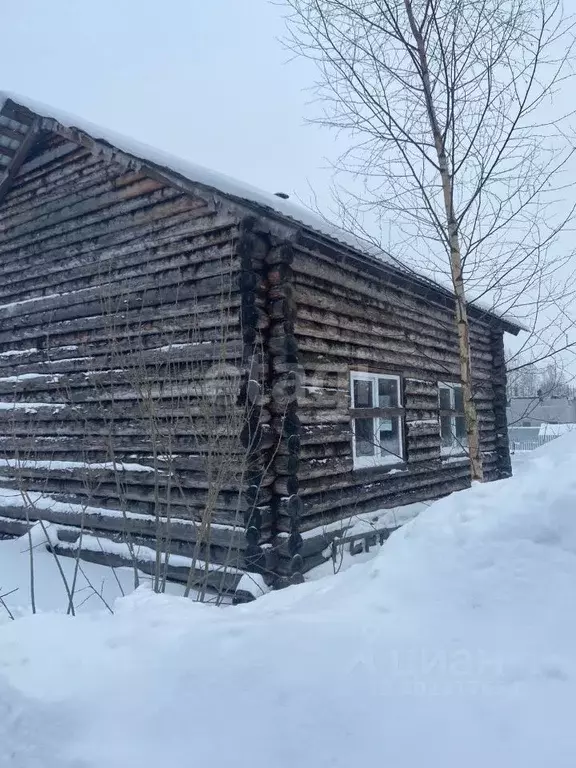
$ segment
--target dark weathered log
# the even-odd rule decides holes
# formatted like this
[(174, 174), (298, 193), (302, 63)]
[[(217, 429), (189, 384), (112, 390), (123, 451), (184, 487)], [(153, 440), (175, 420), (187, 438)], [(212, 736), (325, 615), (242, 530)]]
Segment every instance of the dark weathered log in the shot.
[[(115, 259), (108, 251), (107, 259), (96, 262), (86, 263), (86, 257), (55, 261), (40, 277), (36, 274), (41, 258), (31, 260), (30, 265), (19, 265), (18, 280), (14, 279), (11, 271), (4, 270), (11, 279), (1, 292), (0, 296), (7, 302), (25, 291), (30, 298), (57, 293), (64, 294), (101, 286), (106, 283), (106, 295), (111, 295), (115, 285), (120, 285), (123, 292), (129, 288), (138, 289), (137, 283), (128, 284), (130, 278), (155, 275), (167, 283), (171, 271), (180, 270), (177, 276), (182, 281), (186, 281), (186, 276), (201, 277), (202, 266), (206, 275), (211, 262), (229, 260), (233, 251), (230, 227), (223, 228), (218, 237), (205, 235), (192, 238), (184, 233), (177, 233), (171, 238), (174, 242), (162, 248), (152, 249), (139, 239), (131, 245), (129, 253), (121, 259), (121, 252), (129, 249), (123, 248)], [(96, 295), (103, 294), (102, 288)]]
[[(60, 467), (56, 460), (49, 460), (46, 466), (38, 465), (24, 459), (11, 460), (9, 466), (0, 466), (0, 475), (15, 475), (24, 480), (30, 478), (36, 481), (42, 479), (85, 484), (88, 490), (102, 487), (114, 482), (126, 487), (130, 485), (148, 491), (153, 488), (163, 493), (168, 489), (185, 496), (189, 490), (214, 488), (216, 482), (221, 492), (234, 492), (247, 488), (251, 481), (248, 475), (242, 476), (232, 461), (229, 472), (220, 470), (216, 478), (216, 464), (225, 461), (229, 457), (219, 457), (212, 462), (214, 466), (207, 465), (203, 470), (178, 472), (171, 468), (158, 467), (153, 471), (131, 470), (129, 463), (115, 462), (107, 462), (104, 468), (95, 463), (78, 462), (79, 466)], [(274, 482), (275, 476), (267, 472), (258, 472), (258, 487), (263, 491)]]
[[(166, 206), (161, 215), (146, 221), (140, 222), (115, 232), (76, 242), (68, 246), (56, 245), (52, 251), (46, 243), (43, 251), (53, 257), (47, 273), (53, 268), (55, 272), (60, 272), (64, 261), (69, 259), (73, 266), (92, 265), (92, 270), (103, 272), (113, 268), (117, 258), (141, 251), (147, 246), (150, 250), (153, 258), (156, 252), (164, 248), (173, 248), (178, 241), (186, 242), (187, 236), (195, 237), (197, 226), (201, 226), (211, 217), (215, 223), (215, 233), (219, 234), (218, 217), (207, 207), (192, 206), (191, 209), (181, 206), (182, 210)], [(37, 252), (28, 247), (22, 255), (22, 264), (29, 269), (42, 261), (42, 251)], [(6, 257), (2, 267), (3, 273), (13, 274), (18, 261), (16, 255), (10, 259)], [(118, 266), (122, 267), (122, 261), (118, 261)], [(227, 216), (227, 221), (233, 225)]]
[[(66, 494), (88, 499), (91, 506), (98, 506), (102, 500), (112, 501), (117, 509), (126, 503), (132, 509), (131, 501), (143, 502), (161, 510), (171, 509), (169, 516), (186, 519), (186, 509), (193, 510), (211, 508), (212, 504), (219, 509), (234, 513), (238, 510), (243, 511), (250, 506), (251, 502), (245, 498), (240, 489), (236, 490), (222, 490), (216, 495), (213, 488), (210, 492), (199, 488), (190, 488), (182, 489), (175, 486), (171, 488), (162, 487), (156, 488), (118, 482), (98, 483), (94, 484), (69, 478), (60, 479), (51, 474), (43, 478), (22, 477), (16, 471), (10, 479), (0, 478), (0, 487), (9, 488), (16, 486), (28, 490), (51, 494)], [(268, 504), (272, 495), (268, 488), (261, 488), (259, 498), (261, 504)]]
[(20, 508), (18, 517), (13, 519), (8, 516), (0, 516), (0, 539), (4, 538), (19, 537), (27, 533), (31, 526), (21, 517), (22, 511)]
[(299, 463), (299, 458), (297, 454), (288, 454), (286, 455), (278, 455), (274, 460), (274, 469), (278, 474), (285, 475), (295, 475), (298, 473)]
[(274, 481), (273, 488), (275, 493), (281, 496), (290, 496), (298, 493), (299, 485), (299, 481), (297, 475), (281, 475)]
[[(201, 529), (200, 524), (193, 521), (185, 521), (161, 517), (140, 515), (126, 510), (123, 514), (116, 511), (104, 511), (88, 506), (83, 506), (80, 502), (65, 509), (63, 504), (55, 504), (51, 507), (36, 509), (33, 505), (27, 508), (27, 516), (32, 522), (40, 519), (60, 525), (76, 527), (89, 531), (101, 531), (120, 534), (127, 536), (136, 535), (153, 539), (157, 537), (165, 541), (177, 542), (196, 543), (200, 536), (202, 543), (219, 547), (225, 550), (232, 549), (244, 549), (246, 545), (240, 515), (237, 526), (226, 526), (208, 525)], [(23, 514), (23, 505), (2, 506), (0, 521), (7, 519), (12, 520), (22, 519)]]
[(9, 158), (9, 163), (6, 168), (0, 181), (0, 202), (4, 198), (12, 184), (14, 179), (26, 157), (27, 154), (37, 138), (38, 132), (38, 121), (33, 121), (30, 125), (26, 134), (21, 140), (17, 149), (9, 149), (5, 147), (0, 147), (0, 151)]
[[(369, 297), (345, 291), (339, 286), (333, 286), (326, 282), (320, 284), (302, 274), (297, 272), (296, 277), (295, 297), (299, 305), (298, 314), (301, 321), (311, 325), (326, 325), (338, 328), (356, 327), (359, 332), (373, 334), (378, 326), (386, 333), (394, 333), (406, 339), (423, 340), (430, 345), (438, 343), (444, 348), (452, 347), (456, 340), (455, 329), (447, 314), (442, 316), (436, 313), (430, 315), (406, 296), (399, 299), (398, 294), (383, 285), (377, 295), (373, 294)], [(478, 333), (475, 328), (471, 334), (477, 348), (485, 352), (491, 351), (485, 333)], [(335, 313), (334, 293), (342, 300)]]
[[(131, 558), (128, 552), (124, 555), (106, 551), (106, 543), (102, 540), (102, 549), (89, 549), (81, 543), (80, 538), (77, 545), (70, 545), (63, 542), (56, 545), (51, 549), (58, 555), (65, 556), (78, 557), (82, 560), (99, 564), (109, 567), (136, 567), (141, 572), (154, 575), (155, 571), (155, 559), (154, 550), (150, 549), (145, 558), (140, 555)], [(227, 567), (223, 566), (214, 570), (205, 571), (200, 564), (194, 571), (192, 582), (192, 587), (200, 587), (206, 584), (219, 592), (234, 592), (243, 573), (231, 563)], [(177, 565), (173, 562), (177, 562), (174, 557), (172, 564), (168, 558), (167, 575), (169, 580), (178, 582), (187, 583), (189, 578), (190, 566)]]
[[(300, 524), (300, 532), (304, 532), (330, 524), (338, 520), (354, 520), (357, 515), (368, 513), (383, 508), (393, 507), (425, 501), (431, 501), (452, 492), (463, 489), (469, 485), (469, 478), (464, 475), (452, 475), (449, 480), (441, 482), (433, 482), (429, 481), (420, 485), (414, 485), (408, 490), (394, 493), (385, 491), (381, 489), (362, 494), (341, 494), (340, 499), (328, 502), (318, 502), (308, 507), (305, 505)], [(277, 523), (279, 532), (290, 532), (289, 517), (280, 516)]]

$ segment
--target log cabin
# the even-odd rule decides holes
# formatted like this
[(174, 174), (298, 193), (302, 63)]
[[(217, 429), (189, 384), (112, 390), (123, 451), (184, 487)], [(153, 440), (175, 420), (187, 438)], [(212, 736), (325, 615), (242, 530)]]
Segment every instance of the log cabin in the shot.
[[(172, 578), (215, 593), (251, 592), (245, 581), (275, 586), (301, 580), (305, 572), (329, 556), (331, 540), (378, 511), (438, 498), (469, 485), (452, 292), (279, 195), (265, 193), (23, 98), (0, 95), (0, 536), (21, 535), (40, 520), (52, 551), (121, 566), (131, 564), (153, 576), (157, 587)], [(511, 475), (506, 423), (506, 383), (503, 336), (520, 332), (518, 323), (472, 303), (469, 307), (475, 399), (479, 415), (484, 478), (492, 480)]]

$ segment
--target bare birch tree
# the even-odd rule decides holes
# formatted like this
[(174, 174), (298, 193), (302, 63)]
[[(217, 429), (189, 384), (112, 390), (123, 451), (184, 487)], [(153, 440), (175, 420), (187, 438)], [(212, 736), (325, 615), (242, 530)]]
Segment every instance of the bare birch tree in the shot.
[(555, 0), (285, 0), (291, 11), (288, 19), (290, 48), (317, 63), (320, 74), (316, 89), (324, 112), (317, 121), (344, 132), (351, 146), (336, 164), (339, 170), (352, 174), (362, 187), (362, 194), (339, 194), (345, 227), (357, 229), (363, 215), (369, 214), (390, 231), (392, 249), (406, 261), (426, 265), (434, 277), (448, 273), (455, 298), (455, 317), (472, 479), (482, 479), (478, 419), (473, 396), (468, 301), (481, 295), (498, 303), (498, 309), (522, 308), (528, 292), (538, 285), (540, 308), (545, 299), (551, 306), (573, 286), (563, 285), (562, 270), (568, 256), (550, 258), (550, 248), (573, 215), (571, 205), (554, 206), (573, 149), (566, 135), (567, 115), (559, 114), (552, 99), (570, 72), (572, 57), (572, 25)]

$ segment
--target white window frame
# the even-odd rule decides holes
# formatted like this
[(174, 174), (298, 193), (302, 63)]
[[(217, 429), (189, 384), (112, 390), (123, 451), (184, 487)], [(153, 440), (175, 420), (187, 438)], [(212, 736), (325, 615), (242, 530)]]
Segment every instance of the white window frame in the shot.
[[(397, 418), (399, 423), (399, 456), (387, 453), (371, 456), (356, 456), (356, 417), (352, 417), (351, 421), (352, 431), (352, 452), (354, 469), (358, 469), (382, 466), (390, 466), (405, 463), (404, 436), (404, 414), (395, 414), (388, 418)], [(373, 384), (372, 389), (373, 399), (372, 408), (379, 409), (378, 398), (378, 381), (382, 379), (395, 381), (397, 389), (397, 399), (398, 405), (393, 407), (405, 409), (402, 403), (402, 397), (401, 376), (389, 374), (379, 374), (357, 371), (350, 371), (350, 400), (352, 409), (357, 409), (354, 400), (354, 381), (369, 381)], [(374, 444), (378, 447), (379, 441), (380, 421), (386, 417), (367, 416), (364, 418), (372, 418), (374, 426)]]
[[(451, 430), (453, 441), (450, 446), (442, 446), (442, 414), (439, 412), (439, 431), (441, 443), (441, 457), (464, 456), (468, 456), (467, 436), (465, 446), (456, 440), (456, 415), (464, 416), (464, 411), (461, 415), (455, 413), (451, 415)], [(450, 409), (455, 411), (455, 389), (462, 389), (461, 383), (455, 382), (438, 382), (438, 406), (440, 411), (440, 388), (448, 389), (450, 393)]]

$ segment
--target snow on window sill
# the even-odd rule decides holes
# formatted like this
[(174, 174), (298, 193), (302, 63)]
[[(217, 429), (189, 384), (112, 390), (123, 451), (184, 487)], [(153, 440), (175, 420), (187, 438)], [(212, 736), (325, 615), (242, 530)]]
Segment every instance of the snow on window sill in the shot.
[(392, 467), (405, 464), (405, 459), (395, 456), (386, 456), (384, 457), (355, 457), (353, 460), (353, 469), (356, 470), (369, 468), (386, 467)]
[(468, 459), (469, 457), (467, 450), (447, 449), (441, 449), (441, 463), (449, 463), (462, 461)]

